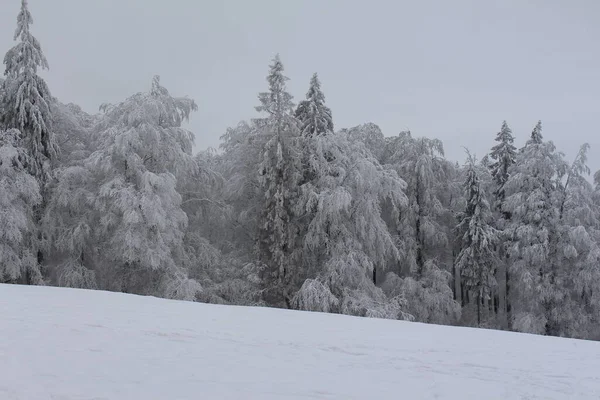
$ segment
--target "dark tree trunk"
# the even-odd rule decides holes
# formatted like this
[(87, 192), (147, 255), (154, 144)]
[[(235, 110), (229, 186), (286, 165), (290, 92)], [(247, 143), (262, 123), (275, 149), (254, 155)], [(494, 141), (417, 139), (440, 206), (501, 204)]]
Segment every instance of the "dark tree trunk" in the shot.
[(417, 216), (415, 227), (415, 230), (417, 242), (416, 256), (417, 270), (418, 277), (422, 277), (421, 276), (423, 272), (424, 263), (422, 247), (421, 234), (421, 225), (420, 216)]
[(481, 306), (482, 300), (481, 291), (478, 291), (478, 293), (476, 297), (477, 305), (477, 326), (479, 327), (481, 324)]
[[(507, 261), (506, 265), (505, 276), (506, 300), (505, 298), (506, 306), (507, 329), (512, 330), (512, 308), (510, 300), (510, 279), (509, 266)], [(508, 257), (505, 258), (508, 260)]]
[(456, 258), (455, 252), (453, 249), (453, 253), (452, 272), (452, 286), (453, 298), (456, 302), (457, 299), (457, 295), (456, 268), (455, 258)]

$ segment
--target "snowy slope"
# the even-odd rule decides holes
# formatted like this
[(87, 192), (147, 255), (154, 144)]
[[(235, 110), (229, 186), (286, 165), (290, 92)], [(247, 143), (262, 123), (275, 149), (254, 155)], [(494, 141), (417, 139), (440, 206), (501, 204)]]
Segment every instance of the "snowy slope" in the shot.
[(208, 305), (94, 291), (0, 285), (0, 399), (64, 400), (103, 399), (149, 400), (206, 399), (592, 399), (600, 399), (600, 343), (480, 330), (269, 309)]

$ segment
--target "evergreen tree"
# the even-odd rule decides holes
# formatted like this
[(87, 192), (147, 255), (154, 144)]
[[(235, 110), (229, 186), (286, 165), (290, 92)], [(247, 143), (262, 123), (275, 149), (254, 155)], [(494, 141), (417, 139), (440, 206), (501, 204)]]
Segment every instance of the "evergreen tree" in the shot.
[(557, 224), (559, 216), (559, 196), (558, 183), (564, 171), (560, 157), (556, 154), (554, 144), (543, 141), (541, 122), (538, 122), (525, 146), (517, 156), (516, 162), (509, 172), (510, 176), (505, 185), (507, 195), (503, 210), (511, 213), (511, 220), (507, 229), (511, 239), (511, 245), (509, 251), (511, 258), (510, 270), (515, 279), (511, 279), (511, 286), (517, 290), (511, 290), (511, 303), (513, 307), (513, 328), (520, 331), (553, 334), (553, 325), (551, 313), (554, 306), (560, 301), (562, 294), (555, 291), (555, 285), (558, 274), (556, 259), (553, 252), (556, 248), (558, 239)]
[(262, 278), (264, 287), (263, 291), (265, 300), (270, 305), (290, 307), (292, 295), (290, 288), (295, 277), (294, 265), (288, 258), (292, 249), (293, 233), (290, 229), (294, 194), (299, 178), (300, 168), (295, 160), (299, 160), (298, 147), (298, 140), (300, 136), (298, 120), (293, 116), (293, 106), (292, 97), (286, 90), (287, 77), (283, 75), (284, 67), (278, 55), (273, 59), (267, 79), (270, 91), (259, 94), (260, 105), (256, 107), (257, 111), (268, 114), (265, 118), (254, 120), (258, 134), (265, 136), (266, 142), (259, 167), (259, 182), (264, 194), (264, 200), (259, 225), (258, 250), (258, 259), (264, 267)]
[[(506, 121), (503, 121), (501, 129), (494, 140), (499, 143), (492, 147), (490, 154), (490, 158), (494, 161), (489, 167), (494, 184), (493, 193), (493, 209), (499, 214), (495, 224), (496, 229), (503, 230), (510, 219), (511, 213), (502, 208), (506, 198), (505, 185), (510, 176), (509, 173), (516, 160), (517, 153), (512, 132)], [(510, 328), (512, 311), (510, 301), (510, 283), (511, 279), (509, 270), (508, 259), (508, 254), (505, 247), (506, 242), (501, 235), (497, 248), (499, 254), (499, 258), (504, 261), (497, 271), (503, 275), (504, 287), (504, 303), (506, 319), (506, 323)]]
[[(498, 144), (492, 147), (489, 157), (494, 161), (490, 166), (491, 174), (496, 186), (494, 193), (496, 199), (494, 207), (499, 210), (505, 199), (505, 193), (504, 186), (509, 177), (509, 168), (515, 163), (516, 155), (516, 148), (513, 144), (514, 140), (511, 129), (507, 125), (506, 121), (503, 121), (501, 129), (495, 140)], [(509, 219), (509, 215), (505, 215), (505, 219)]]
[(464, 183), (465, 196), (467, 201), (465, 211), (460, 214), (457, 231), (462, 233), (462, 245), (455, 264), (463, 277), (465, 286), (475, 294), (477, 313), (477, 325), (481, 325), (482, 304), (484, 299), (489, 299), (496, 284), (495, 275), (495, 256), (494, 245), (497, 239), (496, 230), (491, 226), (492, 218), (490, 207), (480, 180), (480, 174), (477, 170), (474, 158), (469, 154), (467, 169), (467, 177)]
[(13, 39), (20, 42), (7, 52), (4, 59), (6, 78), (3, 85), (2, 107), (3, 111), (0, 115), (0, 123), (6, 128), (19, 129), (24, 136), (24, 146), (30, 154), (31, 160), (29, 167), (30, 173), (46, 182), (50, 172), (49, 162), (55, 157), (57, 150), (52, 131), (52, 122), (50, 105), (53, 101), (46, 83), (37, 73), (39, 68), (48, 69), (48, 64), (38, 41), (30, 32), (30, 25), (34, 22), (28, 8), (27, 0), (22, 0), (21, 9), (17, 19), (17, 28)]
[(300, 127), (302, 134), (306, 137), (321, 135), (333, 132), (334, 128), (331, 110), (325, 104), (325, 97), (321, 89), (320, 80), (315, 72), (310, 81), (310, 86), (306, 96), (306, 100), (301, 101), (298, 106), (295, 113), (296, 118), (300, 121)]

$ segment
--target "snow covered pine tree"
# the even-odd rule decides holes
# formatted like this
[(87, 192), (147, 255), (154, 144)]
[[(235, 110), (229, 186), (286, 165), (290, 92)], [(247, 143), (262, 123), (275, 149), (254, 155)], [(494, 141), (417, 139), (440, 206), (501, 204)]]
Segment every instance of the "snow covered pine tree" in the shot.
[(58, 150), (52, 134), (52, 119), (50, 113), (50, 102), (53, 101), (46, 83), (37, 73), (38, 68), (48, 68), (48, 63), (42, 52), (40, 44), (30, 31), (30, 25), (34, 22), (28, 9), (27, 0), (22, 0), (22, 5), (17, 20), (17, 27), (14, 38), (21, 41), (8, 51), (4, 58), (6, 80), (3, 82), (2, 111), (0, 115), (0, 124), (6, 129), (19, 129), (23, 135), (24, 146), (30, 154), (31, 160), (29, 167), (30, 172), (44, 183), (48, 179), (50, 172), (50, 162)]
[(254, 123), (259, 134), (265, 136), (266, 144), (261, 157), (262, 161), (259, 167), (259, 182), (264, 193), (264, 202), (259, 224), (258, 251), (258, 259), (265, 266), (262, 274), (263, 288), (263, 297), (268, 304), (290, 308), (291, 300), (290, 285), (295, 276), (294, 266), (289, 257), (294, 239), (290, 223), (292, 216), (293, 199), (299, 177), (300, 169), (297, 164), (300, 158), (297, 151), (300, 134), (298, 121), (293, 115), (292, 95), (287, 92), (286, 85), (288, 78), (283, 75), (284, 68), (278, 54), (273, 60), (267, 80), (269, 84), (269, 91), (259, 94), (260, 105), (255, 109), (268, 115), (264, 118), (256, 119)]
[[(47, 61), (36, 38), (31, 34), (30, 29), (33, 19), (28, 9), (27, 0), (22, 0), (20, 11), (17, 18), (17, 27), (13, 40), (20, 40), (15, 46), (8, 50), (4, 58), (5, 70), (5, 79), (2, 85), (0, 104), (0, 128), (7, 129), (18, 129), (21, 133), (21, 145), (28, 154), (27, 170), (39, 181), (39, 188), (42, 197), (40, 202), (35, 202), (33, 213), (35, 234), (31, 241), (31, 249), (35, 249), (38, 264), (42, 264), (44, 242), (40, 225), (47, 199), (46, 186), (51, 174), (51, 164), (58, 151), (52, 132), (52, 119), (50, 111), (50, 105), (53, 100), (45, 81), (37, 74), (38, 68), (48, 68)], [(27, 279), (26, 284), (41, 283), (39, 277)]]
[(480, 181), (480, 173), (477, 169), (476, 161), (472, 155), (468, 154), (467, 175), (464, 185), (466, 200), (466, 210), (459, 215), (459, 222), (457, 226), (457, 231), (462, 234), (462, 245), (455, 264), (463, 277), (466, 288), (475, 294), (477, 318), (477, 325), (480, 326), (482, 321), (482, 310), (484, 300), (489, 299), (496, 285), (495, 272), (497, 258), (494, 246), (497, 239), (497, 231), (491, 226), (492, 218), (490, 207)]

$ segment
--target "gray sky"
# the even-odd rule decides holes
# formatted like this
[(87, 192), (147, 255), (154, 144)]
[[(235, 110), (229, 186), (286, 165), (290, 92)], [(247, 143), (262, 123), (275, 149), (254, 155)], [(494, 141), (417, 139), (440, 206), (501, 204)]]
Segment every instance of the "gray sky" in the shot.
[[(463, 145), (482, 156), (490, 147), (503, 119), (507, 119), (521, 147), (539, 118), (543, 121), (545, 139), (553, 140), (571, 159), (583, 141), (591, 143), (590, 168), (600, 169), (600, 141), (594, 117), (599, 115), (600, 74), (600, 2), (596, 0), (463, 0), (443, 1), (258, 0), (28, 0), (34, 20), (33, 31), (41, 43), (52, 69), (45, 76), (53, 94), (65, 102), (73, 102), (94, 113), (102, 102), (119, 102), (135, 92), (148, 90), (153, 74), (160, 74), (164, 85), (175, 95), (187, 95), (195, 99), (201, 109), (191, 117), (190, 129), (197, 135), (197, 148), (216, 147), (226, 128), (255, 115), (258, 92), (265, 90), (268, 65), (276, 52), (280, 53), (290, 79), (289, 88), (297, 101), (304, 97), (311, 74), (318, 71), (337, 129), (374, 121), (389, 137), (409, 127), (414, 135), (442, 138), (449, 159), (464, 161)], [(11, 47), (20, 0), (0, 0), (0, 53)]]

